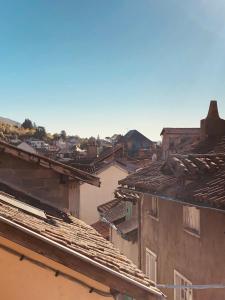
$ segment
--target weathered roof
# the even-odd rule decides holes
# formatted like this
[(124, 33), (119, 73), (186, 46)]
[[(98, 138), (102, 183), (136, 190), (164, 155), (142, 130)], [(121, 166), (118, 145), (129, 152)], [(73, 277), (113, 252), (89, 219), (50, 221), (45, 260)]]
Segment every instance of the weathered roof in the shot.
[(133, 130), (129, 130), (125, 135), (123, 138), (123, 140), (127, 141), (133, 139), (131, 140), (135, 140), (141, 142), (146, 143), (150, 145), (154, 143), (153, 142), (137, 130), (135, 129)]
[[(119, 252), (111, 243), (106, 240), (90, 226), (68, 214), (68, 222), (58, 217), (46, 214), (47, 218), (44, 219), (0, 200), (0, 234), (7, 238), (10, 233), (10, 227), (14, 230), (9, 239), (14, 240), (22, 245), (25, 243), (27, 248), (43, 250), (34, 247), (35, 241), (41, 240), (41, 248), (44, 242), (52, 246), (55, 251), (46, 252), (49, 258), (55, 260), (57, 249), (64, 252), (66, 258), (72, 253), (76, 259), (84, 260), (90, 264), (99, 268), (103, 271), (110, 272), (115, 278), (120, 277), (120, 280), (127, 281), (146, 291), (152, 294), (160, 295), (159, 291), (149, 280), (132, 262)], [(25, 234), (33, 238), (23, 238), (19, 241), (19, 234)], [(88, 275), (81, 268), (78, 272)], [(62, 260), (56, 260), (64, 265), (64, 257)], [(112, 288), (116, 288), (112, 279)]]
[(109, 240), (109, 237), (110, 233), (109, 235), (110, 226), (109, 224), (100, 220), (91, 225), (92, 227), (106, 239)]
[(221, 136), (223, 137), (209, 137), (193, 145), (191, 149), (189, 149), (189, 152), (194, 153), (204, 154), (209, 153), (225, 153), (225, 136)]
[(162, 196), (170, 197), (179, 201), (207, 206), (224, 210), (225, 208), (225, 191), (224, 187), (225, 183), (225, 154), (221, 154), (202, 154), (176, 155), (169, 157), (166, 162), (156, 162), (149, 166), (135, 173), (120, 181), (120, 183), (124, 186), (135, 188), (136, 191), (143, 191)]
[(99, 157), (96, 158), (93, 163), (96, 165), (97, 164), (104, 161), (105, 160), (111, 157), (112, 156), (116, 155), (116, 153), (123, 151), (123, 146), (119, 144), (117, 145), (116, 145), (104, 150), (99, 156)]
[(37, 163), (41, 166), (45, 168), (51, 169), (56, 172), (70, 177), (70, 178), (74, 179), (91, 184), (91, 185), (100, 186), (100, 179), (95, 176), (88, 173), (53, 160), (44, 156), (42, 156), (36, 153), (31, 153), (22, 149), (20, 149), (7, 143), (0, 140), (0, 151), (13, 156), (25, 161), (35, 164), (37, 164)]
[(141, 169), (134, 173), (119, 181), (119, 184), (130, 187), (135, 188), (135, 190), (140, 190), (151, 191), (153, 192), (163, 190), (164, 188), (173, 184), (176, 182), (176, 178), (173, 177), (175, 176), (164, 174), (161, 172), (161, 168), (164, 164), (164, 161), (157, 161), (155, 162), (154, 162), (150, 165), (146, 167)]
[(113, 200), (108, 202), (101, 205), (97, 207), (97, 209), (103, 218), (104, 217), (107, 221), (112, 222), (124, 218), (126, 215), (126, 202), (119, 199), (115, 199)]
[(114, 194), (115, 194), (116, 199), (120, 199), (121, 200), (134, 202), (140, 198), (140, 195), (134, 191), (121, 192), (119, 189), (117, 189)]

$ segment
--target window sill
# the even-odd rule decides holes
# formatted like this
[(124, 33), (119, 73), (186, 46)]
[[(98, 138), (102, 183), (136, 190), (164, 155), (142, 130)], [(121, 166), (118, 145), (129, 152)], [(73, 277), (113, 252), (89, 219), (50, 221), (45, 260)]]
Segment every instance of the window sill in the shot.
[(184, 231), (189, 234), (200, 239), (200, 233), (199, 233), (188, 228), (184, 228)]
[(159, 217), (154, 216), (150, 214), (148, 215), (154, 220), (158, 222), (159, 222)]

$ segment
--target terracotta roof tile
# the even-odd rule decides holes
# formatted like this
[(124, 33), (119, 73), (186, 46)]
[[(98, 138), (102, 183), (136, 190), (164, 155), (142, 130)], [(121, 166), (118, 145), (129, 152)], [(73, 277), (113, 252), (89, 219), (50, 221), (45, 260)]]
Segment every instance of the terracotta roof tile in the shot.
[(120, 199), (115, 199), (113, 200), (108, 202), (97, 207), (98, 210), (102, 218), (103, 216), (107, 221), (112, 222), (124, 218), (126, 215), (126, 206), (125, 201), (123, 201)]
[(114, 270), (119, 273), (140, 283), (148, 287), (152, 287), (153, 290), (157, 290), (152, 284), (142, 271), (137, 268), (130, 260), (123, 255), (108, 241), (101, 236), (95, 229), (81, 221), (70, 215), (68, 215), (69, 222), (66, 222), (59, 218), (48, 215), (47, 221), (38, 217), (6, 203), (0, 200), (0, 216), (12, 221), (15, 223), (20, 225), (49, 239), (67, 247), (97, 262)]
[(209, 154), (200, 154), (178, 155), (172, 156), (165, 162), (157, 162), (135, 173), (120, 181), (122, 186), (135, 188), (136, 191), (144, 191), (157, 194), (163, 196), (168, 196), (181, 201), (214, 207), (225, 210), (225, 154), (221, 153), (211, 153)]
[(107, 223), (100, 220), (98, 221), (90, 226), (92, 226), (92, 227), (106, 239), (109, 240), (109, 235), (110, 225)]

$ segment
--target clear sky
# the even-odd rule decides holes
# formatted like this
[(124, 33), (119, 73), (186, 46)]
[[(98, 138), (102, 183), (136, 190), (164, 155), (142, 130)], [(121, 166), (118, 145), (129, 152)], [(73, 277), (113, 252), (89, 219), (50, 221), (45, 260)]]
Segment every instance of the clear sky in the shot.
[(124, 133), (130, 129), (137, 129), (150, 138), (158, 139), (162, 127), (189, 127), (198, 126), (200, 118), (205, 117), (210, 99), (217, 99), (221, 116), (225, 117), (225, 0), (219, 0), (62, 0), (0, 0), (0, 93), (1, 115), (22, 122), (26, 116), (53, 133), (65, 129), (67, 133), (83, 136), (109, 136), (115, 133)]

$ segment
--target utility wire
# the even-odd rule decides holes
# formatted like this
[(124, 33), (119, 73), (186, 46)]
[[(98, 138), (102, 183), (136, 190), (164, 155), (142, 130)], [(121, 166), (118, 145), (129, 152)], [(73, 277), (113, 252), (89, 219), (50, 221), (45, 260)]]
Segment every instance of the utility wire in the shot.
[(225, 284), (216, 284), (200, 285), (183, 285), (167, 284), (156, 284), (157, 289), (158, 288), (173, 289), (194, 289), (198, 290), (205, 289), (223, 289), (225, 288)]

